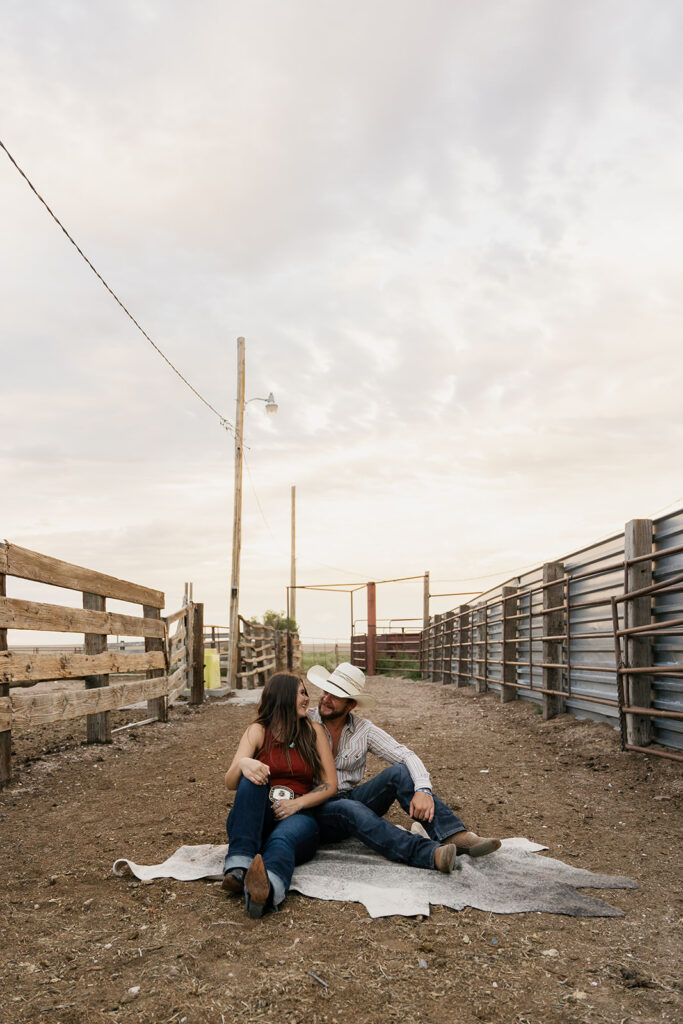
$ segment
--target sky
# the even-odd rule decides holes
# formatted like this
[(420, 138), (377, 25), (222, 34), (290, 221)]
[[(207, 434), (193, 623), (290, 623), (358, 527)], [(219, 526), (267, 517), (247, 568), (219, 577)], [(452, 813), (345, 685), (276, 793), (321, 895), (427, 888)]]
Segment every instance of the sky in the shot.
[[(479, 0), (362, 0), (343, 4), (320, 0), (118, 0), (5, 0), (0, 11), (0, 137), (35, 186), (141, 325), (199, 392), (231, 422), (235, 417), (236, 337), (246, 337), (246, 398), (276, 394), (277, 416), (253, 401), (246, 411), (241, 610), (246, 617), (284, 608), (290, 561), (290, 487), (297, 489), (297, 583), (362, 582), (431, 573), (433, 593), (475, 591), (623, 529), (624, 522), (682, 505), (681, 347), (683, 235), (683, 7), (675, 0)], [(20, 545), (165, 591), (167, 611), (178, 608), (188, 579), (210, 622), (227, 622), (233, 510), (233, 436), (172, 372), (116, 304), (0, 151), (0, 535)], [(347, 595), (299, 591), (296, 611), (304, 639), (347, 638), (350, 615)], [(378, 588), (379, 620), (422, 617), (420, 580)], [(8, 594), (76, 604), (75, 596), (8, 579)], [(444, 611), (462, 599), (437, 598), (431, 610)]]

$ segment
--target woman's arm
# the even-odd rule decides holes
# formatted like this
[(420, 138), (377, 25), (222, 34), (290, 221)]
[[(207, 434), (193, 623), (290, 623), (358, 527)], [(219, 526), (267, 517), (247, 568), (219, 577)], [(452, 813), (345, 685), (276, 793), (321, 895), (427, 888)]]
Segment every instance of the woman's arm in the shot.
[(265, 731), (263, 726), (253, 722), (243, 734), (232, 762), (225, 776), (226, 787), (231, 790), (236, 790), (242, 775), (250, 781), (258, 785), (266, 785), (270, 775), (270, 767), (252, 757), (263, 744)]
[(320, 724), (312, 723), (316, 734), (316, 743), (321, 762), (321, 777), (317, 786), (308, 793), (290, 800), (277, 801), (273, 809), (276, 819), (281, 820), (301, 810), (311, 808), (324, 802), (337, 793), (338, 786), (336, 769), (329, 741), (323, 728)]

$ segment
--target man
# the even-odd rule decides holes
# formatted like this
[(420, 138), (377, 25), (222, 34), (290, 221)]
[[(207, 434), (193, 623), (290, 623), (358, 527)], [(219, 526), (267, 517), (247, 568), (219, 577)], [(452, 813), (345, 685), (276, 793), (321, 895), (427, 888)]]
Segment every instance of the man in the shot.
[[(307, 673), (308, 680), (323, 691), (316, 711), (308, 713), (325, 727), (332, 749), (338, 778), (338, 793), (317, 810), (322, 842), (336, 842), (351, 835), (389, 859), (419, 867), (432, 868), (448, 873), (454, 868), (456, 854), (468, 854), (472, 857), (481, 857), (501, 848), (500, 839), (482, 838), (470, 831), (445, 803), (433, 794), (429, 773), (416, 754), (369, 721), (354, 715), (353, 711), (363, 696), (365, 677), (361, 669), (343, 662), (331, 674), (323, 666), (313, 666)], [(395, 799), (413, 820), (421, 823), (429, 838), (398, 828), (383, 818)], [(362, 783), (368, 751), (392, 765), (366, 783)]]

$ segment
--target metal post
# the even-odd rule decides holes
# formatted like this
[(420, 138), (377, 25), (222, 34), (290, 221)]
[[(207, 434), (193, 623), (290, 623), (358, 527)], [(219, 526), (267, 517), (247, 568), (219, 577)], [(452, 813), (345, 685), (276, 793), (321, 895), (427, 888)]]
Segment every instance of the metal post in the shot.
[[(629, 592), (648, 588), (653, 582), (652, 561), (640, 559), (631, 565), (631, 560), (653, 552), (653, 525), (651, 520), (632, 520), (625, 525), (625, 566), (624, 591)], [(628, 705), (649, 708), (652, 700), (652, 675), (642, 673), (627, 675), (625, 681), (625, 693)], [(627, 663), (629, 667), (647, 668), (653, 664), (652, 642), (649, 637), (629, 636), (626, 641)], [(645, 747), (652, 742), (654, 733), (652, 720), (648, 717), (629, 714), (626, 718), (627, 744)], [(649, 594), (625, 602), (624, 611), (625, 626), (650, 625), (652, 599)]]
[(232, 565), (230, 604), (228, 673), (228, 688), (235, 689), (239, 660), (239, 630), (238, 626), (241, 536), (242, 474), (243, 452), (243, 433), (245, 398), (245, 339), (241, 336), (237, 341), (237, 380), (234, 469), (234, 501), (233, 524)]
[[(564, 601), (564, 585), (563, 580), (565, 573), (564, 562), (550, 562), (543, 565), (543, 584), (555, 584), (551, 586), (544, 586), (542, 595), (543, 605), (542, 619), (544, 636), (561, 636), (568, 628), (565, 618), (563, 605)], [(561, 664), (563, 657), (563, 645), (561, 640), (544, 640), (542, 642), (542, 685), (544, 689), (559, 691), (563, 690), (563, 668), (549, 667)], [(565, 711), (565, 698), (556, 694), (542, 693), (542, 713), (545, 721)]]
[(503, 623), (502, 666), (502, 684), (500, 694), (501, 703), (507, 702), (518, 699), (518, 692), (516, 686), (505, 684), (517, 682), (517, 648), (516, 641), (518, 632), (516, 616), (518, 612), (518, 587), (507, 585), (502, 588)]
[(286, 665), (289, 672), (293, 672), (293, 650), (292, 635), (289, 623), (290, 618), (291, 594), (293, 593), (290, 587), (287, 587), (287, 644)]

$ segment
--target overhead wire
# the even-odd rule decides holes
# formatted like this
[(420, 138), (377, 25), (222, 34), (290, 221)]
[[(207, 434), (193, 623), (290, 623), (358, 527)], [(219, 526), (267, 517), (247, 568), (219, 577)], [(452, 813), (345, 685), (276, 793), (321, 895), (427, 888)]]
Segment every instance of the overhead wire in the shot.
[(253, 494), (258, 508), (262, 518), (273, 540), (276, 539), (272, 529), (265, 515), (257, 493), (255, 487), (249, 465), (245, 454), (243, 451), (243, 458), (245, 466), (246, 466)]
[(172, 370), (205, 406), (217, 416), (222, 427), (230, 431), (234, 431), (234, 425), (223, 415), (196, 389), (153, 340), (136, 319), (106, 281), (83, 251), (63, 224), (37, 190), (27, 175), (17, 162), (0, 138), (0, 146), (5, 152), (11, 162), (70, 242), (126, 315), (145, 338)]

